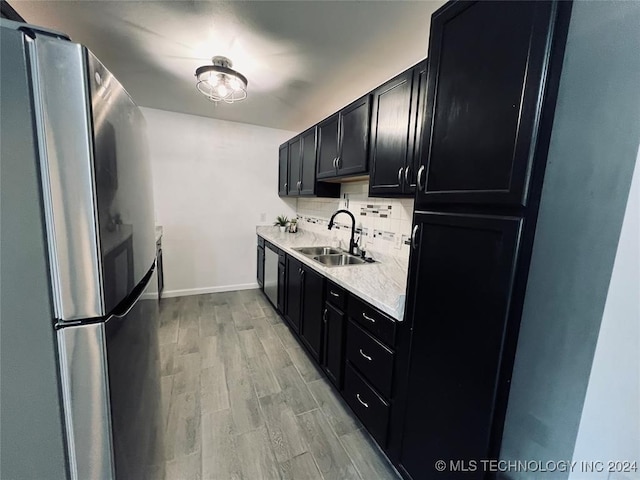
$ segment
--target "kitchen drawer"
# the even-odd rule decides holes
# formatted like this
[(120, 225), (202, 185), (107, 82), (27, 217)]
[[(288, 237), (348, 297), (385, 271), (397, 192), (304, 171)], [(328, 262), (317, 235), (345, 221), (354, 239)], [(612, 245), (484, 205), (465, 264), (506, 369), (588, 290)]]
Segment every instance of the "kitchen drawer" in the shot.
[(344, 397), (355, 413), (378, 443), (383, 449), (386, 445), (387, 433), (390, 409), (389, 404), (372, 389), (367, 383), (355, 370), (348, 362), (345, 369), (345, 376)]
[(345, 290), (334, 283), (328, 280), (327, 287), (326, 300), (333, 305), (343, 311), (344, 311), (346, 303), (346, 294)]
[(348, 316), (384, 343), (390, 346), (394, 346), (395, 336), (395, 321), (370, 305), (367, 304), (358, 298), (352, 295), (349, 300), (348, 307)]
[(347, 358), (358, 370), (378, 391), (388, 398), (391, 398), (392, 381), (394, 357), (394, 353), (355, 323), (349, 320), (347, 328)]
[(257, 238), (258, 242), (258, 246), (263, 247), (264, 249), (265, 241), (262, 237), (258, 236)]

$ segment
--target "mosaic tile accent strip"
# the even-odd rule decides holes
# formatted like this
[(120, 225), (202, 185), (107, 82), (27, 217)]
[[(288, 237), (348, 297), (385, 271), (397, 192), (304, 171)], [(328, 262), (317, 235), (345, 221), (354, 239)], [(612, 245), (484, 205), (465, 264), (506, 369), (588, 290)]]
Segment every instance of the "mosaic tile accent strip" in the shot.
[(387, 205), (367, 204), (366, 206), (362, 206), (360, 210), (360, 215), (363, 216), (385, 218), (391, 217), (392, 205)]
[(381, 239), (385, 241), (393, 242), (395, 238), (395, 233), (393, 232), (384, 231), (380, 230), (375, 230), (374, 228), (373, 238), (377, 238)]

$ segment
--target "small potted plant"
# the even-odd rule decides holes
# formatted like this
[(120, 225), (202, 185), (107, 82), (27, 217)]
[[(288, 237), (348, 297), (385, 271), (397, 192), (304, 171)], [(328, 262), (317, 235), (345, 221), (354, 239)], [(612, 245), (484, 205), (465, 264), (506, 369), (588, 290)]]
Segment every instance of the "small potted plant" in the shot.
[(286, 230), (287, 225), (289, 221), (289, 219), (284, 215), (280, 215), (276, 218), (276, 223), (275, 221), (274, 226), (279, 226), (280, 230), (283, 234)]

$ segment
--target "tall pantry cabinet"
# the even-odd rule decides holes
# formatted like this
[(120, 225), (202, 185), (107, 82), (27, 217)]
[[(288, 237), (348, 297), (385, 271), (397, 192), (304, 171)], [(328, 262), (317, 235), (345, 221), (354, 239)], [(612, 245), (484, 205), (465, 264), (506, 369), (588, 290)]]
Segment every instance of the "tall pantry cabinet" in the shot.
[[(398, 336), (403, 352), (396, 365), (401, 407), (393, 411), (389, 448), (405, 478), (443, 478), (436, 468), (436, 460), (497, 458), (540, 195), (571, 6), (565, 2), (482, 2), (449, 2), (432, 16), (428, 58), (427, 98), (417, 187), (407, 299), (406, 321), (399, 324)], [(478, 468), (478, 472), (447, 472), (446, 478), (481, 479), (486, 474)]]

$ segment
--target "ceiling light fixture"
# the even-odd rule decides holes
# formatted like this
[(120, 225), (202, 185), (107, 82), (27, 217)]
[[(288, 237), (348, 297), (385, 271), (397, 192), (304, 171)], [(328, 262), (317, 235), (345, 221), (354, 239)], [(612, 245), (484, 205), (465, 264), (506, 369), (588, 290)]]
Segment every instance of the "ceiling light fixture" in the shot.
[(213, 65), (208, 65), (197, 68), (195, 75), (197, 78), (196, 88), (206, 97), (213, 102), (219, 102), (232, 103), (243, 100), (247, 97), (247, 88), (248, 82), (246, 77), (235, 70), (231, 69), (232, 63), (227, 57), (219, 56), (214, 56), (212, 60)]

